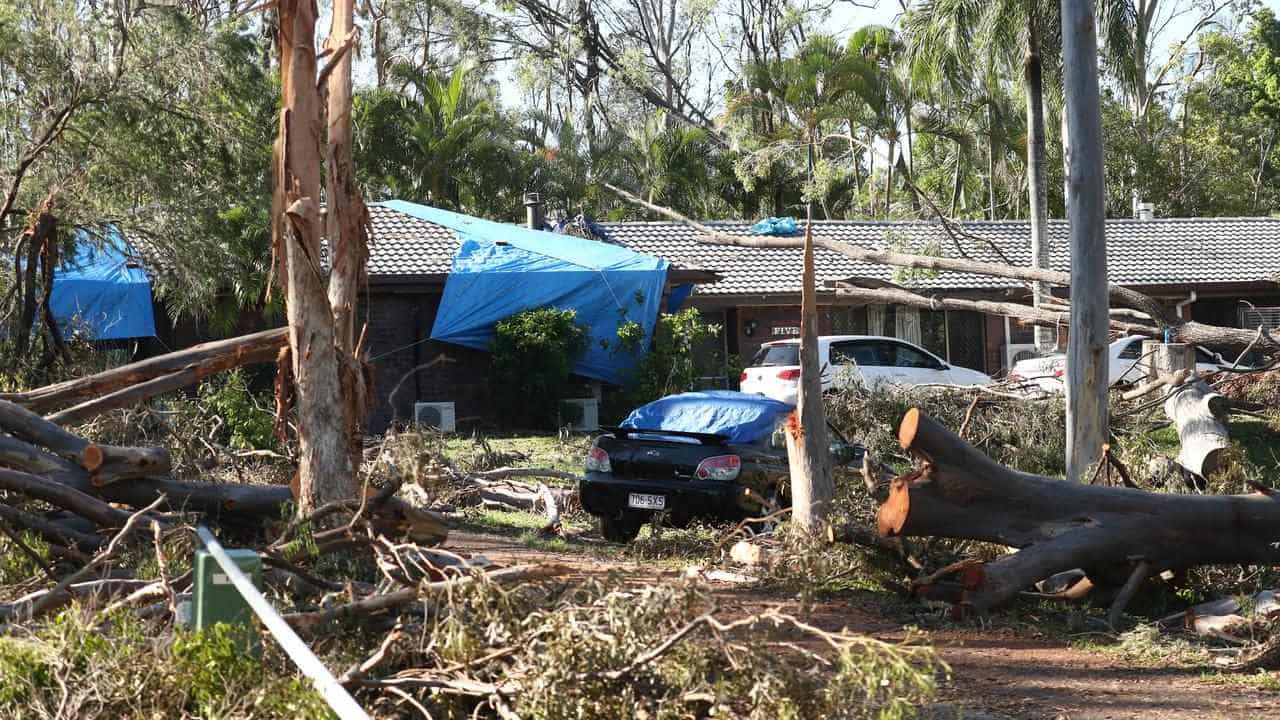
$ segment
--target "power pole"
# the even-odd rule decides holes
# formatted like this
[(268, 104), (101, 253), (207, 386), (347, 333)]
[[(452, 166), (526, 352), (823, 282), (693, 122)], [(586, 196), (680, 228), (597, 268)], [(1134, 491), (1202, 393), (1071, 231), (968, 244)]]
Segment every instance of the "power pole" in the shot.
[(1092, 0), (1061, 0), (1065, 106), (1065, 121), (1069, 142), (1068, 213), (1071, 251), (1070, 326), (1067, 373), (1067, 439), (1066, 460), (1068, 481), (1080, 482), (1100, 459), (1108, 430), (1108, 303), (1105, 228), (1103, 145), (1100, 108), (1094, 4)]

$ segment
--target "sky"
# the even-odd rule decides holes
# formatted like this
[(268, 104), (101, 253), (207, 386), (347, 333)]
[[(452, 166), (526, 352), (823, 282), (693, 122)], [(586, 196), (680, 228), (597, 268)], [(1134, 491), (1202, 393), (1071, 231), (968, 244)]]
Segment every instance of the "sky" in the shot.
[[(872, 24), (895, 25), (903, 10), (898, 0), (837, 0), (825, 29), (837, 37), (846, 37), (857, 28)], [(1167, 58), (1167, 52), (1174, 43), (1185, 37), (1199, 17), (1197, 13), (1188, 13), (1173, 19), (1167, 26), (1163, 35), (1155, 45), (1157, 52), (1166, 53), (1160, 60)], [(501, 89), (501, 103), (507, 107), (516, 107), (520, 101), (520, 93), (513, 79), (514, 65), (508, 62), (507, 67), (499, 69), (495, 73)], [(1191, 7), (1193, 3), (1202, 4), (1207, 0), (1177, 0), (1171, 3), (1166, 0), (1163, 5), (1175, 7)], [(1260, 0), (1259, 4), (1270, 8), (1280, 14), (1280, 0)], [(1239, 19), (1224, 11), (1218, 17), (1233, 25)]]

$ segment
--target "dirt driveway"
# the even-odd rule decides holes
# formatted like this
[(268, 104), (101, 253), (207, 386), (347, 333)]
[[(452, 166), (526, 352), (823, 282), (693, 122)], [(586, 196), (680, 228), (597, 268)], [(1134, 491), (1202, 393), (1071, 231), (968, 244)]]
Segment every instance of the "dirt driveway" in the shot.
[[(988, 629), (943, 623), (928, 635), (953, 673), (927, 717), (941, 719), (994, 720), (1008, 719), (1117, 720), (1188, 718), (1197, 720), (1280, 718), (1280, 694), (1225, 684), (1203, 677), (1201, 670), (1154, 670), (1130, 667), (1108, 655), (1077, 648), (1064, 641), (1027, 636), (1036, 634), (999, 627)], [(456, 551), (482, 554), (502, 564), (552, 562), (568, 566), (576, 574), (597, 576), (612, 570), (626, 578), (645, 582), (676, 579), (681, 573), (671, 565), (602, 557), (583, 552), (549, 552), (526, 547), (513, 537), (457, 531), (445, 546)], [(893, 600), (863, 593), (854, 597), (828, 599), (813, 610), (814, 623), (832, 629), (843, 627), (889, 640), (903, 638), (904, 627), (884, 606)], [(796, 608), (794, 598), (715, 583), (711, 584), (724, 614), (751, 613), (767, 606)]]

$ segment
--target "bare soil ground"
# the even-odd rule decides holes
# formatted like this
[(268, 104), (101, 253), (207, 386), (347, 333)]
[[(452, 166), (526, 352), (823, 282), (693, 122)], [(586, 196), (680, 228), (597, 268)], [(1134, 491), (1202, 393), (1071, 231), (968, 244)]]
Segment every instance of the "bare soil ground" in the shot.
[[(1280, 694), (1216, 680), (1197, 669), (1152, 669), (1132, 666), (1114, 656), (1073, 646), (1067, 639), (1039, 633), (1030, 625), (1008, 626), (939, 622), (927, 637), (951, 668), (953, 673), (926, 717), (941, 719), (995, 720), (1000, 719), (1125, 720), (1179, 718), (1202, 720), (1280, 717)], [(570, 567), (570, 576), (598, 576), (611, 570), (631, 582), (653, 582), (678, 578), (682, 571), (674, 564), (632, 560), (603, 553), (550, 551), (528, 547), (513, 536), (458, 531), (445, 546), (464, 553), (478, 553), (503, 564), (552, 562)], [(882, 594), (853, 593), (823, 600), (811, 609), (811, 621), (828, 629), (846, 628), (888, 640), (903, 639), (911, 619), (902, 615), (902, 600)], [(799, 612), (797, 599), (776, 593), (714, 582), (711, 588), (724, 615), (750, 614), (768, 606)]]

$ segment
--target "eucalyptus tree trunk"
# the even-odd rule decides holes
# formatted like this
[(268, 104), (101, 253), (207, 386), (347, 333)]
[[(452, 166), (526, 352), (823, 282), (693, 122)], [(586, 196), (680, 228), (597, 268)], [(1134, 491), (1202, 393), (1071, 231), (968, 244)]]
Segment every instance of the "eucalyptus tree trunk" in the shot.
[(1063, 39), (1065, 114), (1070, 146), (1069, 209), (1071, 248), (1071, 307), (1067, 373), (1067, 478), (1078, 483), (1101, 458), (1103, 445), (1108, 434), (1108, 290), (1104, 215), (1105, 211), (1103, 149), (1094, 12), (1091, 0), (1061, 0)]
[(340, 363), (341, 405), (353, 472), (360, 466), (363, 449), (362, 436), (363, 422), (367, 412), (367, 394), (355, 320), (360, 285), (363, 281), (368, 255), (368, 213), (356, 181), (352, 158), (352, 45), (355, 39), (354, 0), (334, 0), (330, 34), (326, 44), (334, 63), (328, 79), (327, 183), (326, 237), (329, 243), (331, 262), (328, 291), (328, 300), (333, 314), (334, 340)]
[[(1033, 8), (1027, 13), (1027, 49), (1023, 66), (1023, 79), (1027, 105), (1027, 127), (1028, 188), (1031, 232), (1031, 265), (1039, 269), (1048, 269), (1050, 264), (1047, 207), (1047, 173), (1043, 87), (1039, 19), (1037, 11)], [(1057, 346), (1057, 335), (1051, 328), (1036, 327), (1034, 333), (1037, 350), (1048, 351)], [(1034, 283), (1033, 288), (1033, 305), (1039, 309), (1049, 291), (1045, 283)]]
[(321, 99), (317, 84), (317, 61), (314, 42), (317, 7), (309, 0), (281, 0), (277, 4), (280, 28), (282, 103), (280, 134), (275, 150), (274, 241), (277, 256), (282, 259), (279, 279), (285, 290), (291, 354), (291, 368), (295, 386), (300, 454), (297, 479), (299, 510), (303, 515), (326, 503), (354, 497), (348, 433), (340, 402), (342, 364), (336, 342), (335, 324), (319, 264), (322, 230), (320, 212), (321, 182)]
[[(822, 387), (818, 340), (813, 237), (813, 204), (811, 199), (807, 204), (807, 218), (803, 256), (800, 355), (800, 375), (797, 407), (789, 420), (786, 433), (791, 485), (793, 519), (798, 526), (812, 533), (821, 529), (829, 511), (834, 494), (830, 450), (822, 398)], [(811, 130), (808, 152), (809, 176), (812, 181), (814, 169), (814, 134)]]

